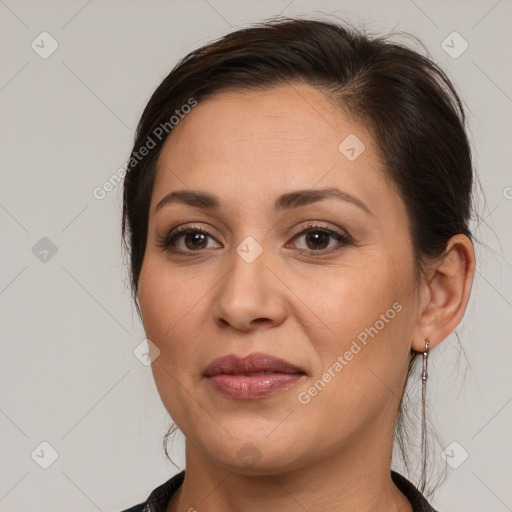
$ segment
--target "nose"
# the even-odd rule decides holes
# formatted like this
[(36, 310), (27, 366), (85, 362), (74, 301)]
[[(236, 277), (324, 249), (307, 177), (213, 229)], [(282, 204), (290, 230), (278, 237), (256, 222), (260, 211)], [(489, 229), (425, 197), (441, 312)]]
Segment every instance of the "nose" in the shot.
[(271, 257), (270, 250), (264, 250), (253, 260), (241, 251), (240, 253), (235, 250), (226, 259), (226, 265), (229, 269), (220, 282), (215, 291), (213, 306), (214, 321), (219, 326), (225, 328), (230, 326), (238, 330), (248, 331), (258, 326), (274, 327), (282, 323), (286, 317), (286, 286), (279, 277), (276, 259)]

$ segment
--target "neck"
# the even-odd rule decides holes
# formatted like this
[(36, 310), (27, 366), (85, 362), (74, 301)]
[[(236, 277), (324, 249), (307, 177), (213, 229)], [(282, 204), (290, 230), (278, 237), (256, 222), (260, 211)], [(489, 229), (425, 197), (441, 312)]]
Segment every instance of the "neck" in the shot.
[(391, 449), (383, 451), (382, 444), (373, 446), (366, 442), (363, 449), (359, 446), (343, 450), (335, 454), (331, 451), (326, 457), (317, 459), (314, 464), (285, 471), (269, 469), (263, 474), (248, 475), (246, 471), (242, 474), (232, 467), (228, 467), (208, 457), (195, 446), (187, 446), (185, 479), (179, 493), (169, 505), (167, 512), (233, 512), (237, 511), (254, 512), (265, 510), (323, 512), (327, 510), (339, 512), (387, 512), (391, 511), (412, 512), (411, 504), (391, 481)]

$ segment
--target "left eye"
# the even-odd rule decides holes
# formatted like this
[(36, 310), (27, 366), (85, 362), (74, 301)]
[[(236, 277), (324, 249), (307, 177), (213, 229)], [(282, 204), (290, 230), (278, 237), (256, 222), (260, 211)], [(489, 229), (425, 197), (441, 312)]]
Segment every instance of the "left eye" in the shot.
[(306, 247), (298, 247), (298, 249), (316, 252), (320, 252), (331, 248), (337, 244), (330, 245), (330, 242), (338, 241), (338, 245), (347, 245), (350, 241), (348, 237), (330, 229), (324, 228), (309, 228), (301, 232), (293, 238), (296, 239), (304, 238)]

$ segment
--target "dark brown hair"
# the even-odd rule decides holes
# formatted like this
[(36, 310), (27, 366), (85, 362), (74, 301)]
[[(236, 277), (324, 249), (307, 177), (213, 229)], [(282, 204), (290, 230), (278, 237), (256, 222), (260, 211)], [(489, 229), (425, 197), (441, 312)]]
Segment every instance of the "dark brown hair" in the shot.
[[(134, 145), (124, 183), (122, 235), (130, 260), (132, 293), (139, 315), (138, 282), (146, 247), (150, 202), (158, 157), (170, 128), (162, 138), (161, 127), (193, 100), (199, 102), (224, 90), (247, 90), (273, 87), (283, 84), (305, 83), (320, 89), (341, 109), (364, 123), (374, 137), (386, 165), (387, 178), (398, 190), (407, 208), (417, 270), (421, 271), (425, 262), (442, 255), (450, 238), (461, 233), (472, 239), (468, 226), (471, 213), (473, 172), (470, 146), (466, 135), (464, 109), (454, 87), (443, 71), (430, 59), (386, 37), (371, 37), (343, 23), (303, 19), (279, 18), (233, 32), (192, 52), (180, 61), (156, 89), (145, 108), (137, 128)], [(138, 152), (151, 139), (155, 146), (142, 159)]]

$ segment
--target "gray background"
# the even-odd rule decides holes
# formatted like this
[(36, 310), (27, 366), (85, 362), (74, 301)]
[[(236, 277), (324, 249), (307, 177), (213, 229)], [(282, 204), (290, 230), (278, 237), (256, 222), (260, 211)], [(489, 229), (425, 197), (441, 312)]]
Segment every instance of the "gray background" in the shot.
[[(478, 239), (478, 269), (466, 317), (457, 330), (468, 361), (460, 356), (454, 334), (432, 353), (429, 387), (432, 415), (450, 459), (447, 480), (432, 502), (444, 512), (512, 511), (511, 433), (511, 241), (510, 218), (512, 205), (511, 146), (511, 1), (506, 1), (276, 1), (192, 0), (186, 2), (158, 1), (0, 1), (1, 67), (0, 75), (1, 159), (0, 213), (2, 259), (0, 281), (1, 326), (0, 471), (0, 511), (116, 511), (143, 501), (151, 490), (178, 471), (164, 457), (161, 442), (170, 421), (155, 389), (151, 371), (132, 353), (145, 337), (130, 300), (126, 269), (120, 248), (120, 185), (100, 201), (93, 196), (94, 187), (102, 186), (125, 162), (130, 151), (135, 125), (150, 94), (179, 58), (200, 45), (241, 26), (275, 15), (335, 14), (378, 33), (401, 29), (418, 36), (456, 84), (468, 108), (471, 139), (485, 196), (478, 196), (478, 217), (472, 225)], [(59, 46), (46, 60), (31, 47), (33, 40), (39, 52), (51, 50), (51, 40), (40, 33), (47, 31)], [(441, 44), (456, 30), (470, 46), (454, 59), (464, 42), (452, 36), (443, 44), (451, 46), (452, 57)], [(173, 459), (183, 468), (182, 437), (177, 438)], [(52, 461), (52, 448), (59, 456), (46, 470), (40, 467)]]

